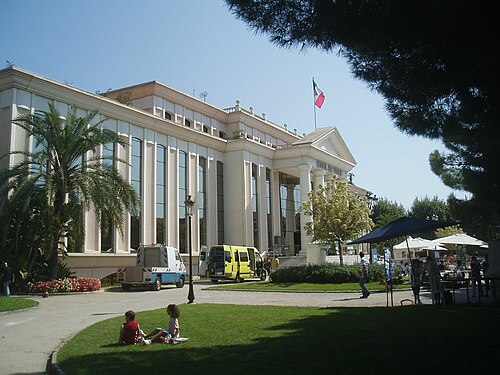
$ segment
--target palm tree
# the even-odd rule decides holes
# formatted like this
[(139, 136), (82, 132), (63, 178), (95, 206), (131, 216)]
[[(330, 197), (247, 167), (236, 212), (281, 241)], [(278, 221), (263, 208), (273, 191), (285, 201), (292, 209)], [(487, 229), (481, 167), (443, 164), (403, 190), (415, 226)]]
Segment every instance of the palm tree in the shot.
[(29, 207), (37, 192), (41, 191), (44, 196), (44, 213), (49, 229), (44, 234), (50, 255), (48, 265), (49, 277), (56, 278), (57, 274), (61, 239), (76, 232), (82, 237), (84, 230), (67, 231), (77, 223), (82, 223), (80, 216), (83, 209), (93, 209), (98, 221), (111, 223), (123, 233), (124, 215), (126, 211), (136, 215), (138, 208), (138, 197), (131, 185), (117, 172), (116, 164), (123, 161), (114, 156), (103, 156), (97, 151), (100, 146), (113, 143), (125, 146), (125, 142), (114, 132), (101, 127), (102, 121), (92, 125), (91, 123), (98, 112), (92, 112), (84, 117), (76, 117), (76, 111), (74, 107), (69, 108), (66, 118), (62, 117), (54, 105), (49, 104), (49, 111), (24, 115), (14, 120), (15, 124), (23, 128), (32, 139), (32, 151), (14, 151), (9, 154), (22, 155), (23, 160), (9, 169), (0, 172), (0, 213), (5, 218), (14, 207)]

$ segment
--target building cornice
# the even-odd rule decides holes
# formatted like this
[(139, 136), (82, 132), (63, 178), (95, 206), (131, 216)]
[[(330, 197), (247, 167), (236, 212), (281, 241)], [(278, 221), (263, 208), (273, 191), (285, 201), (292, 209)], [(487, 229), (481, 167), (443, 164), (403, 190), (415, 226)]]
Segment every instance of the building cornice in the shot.
[(14, 67), (0, 71), (0, 90), (15, 88), (31, 92), (42, 97), (48, 97), (55, 100), (72, 105), (78, 108), (91, 111), (96, 110), (102, 116), (119, 120), (148, 129), (154, 130), (162, 134), (175, 137), (185, 141), (192, 142), (221, 152), (225, 150), (227, 141), (221, 138), (197, 131), (176, 123), (159, 117), (99, 95), (91, 93), (21, 69)]

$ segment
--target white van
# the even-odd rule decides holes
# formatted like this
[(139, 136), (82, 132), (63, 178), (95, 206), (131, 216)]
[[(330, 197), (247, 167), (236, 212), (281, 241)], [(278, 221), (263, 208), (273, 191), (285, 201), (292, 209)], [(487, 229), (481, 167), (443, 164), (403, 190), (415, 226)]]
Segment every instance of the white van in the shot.
[(138, 248), (135, 267), (127, 267), (125, 271), (124, 279), (121, 283), (123, 291), (128, 291), (133, 286), (149, 286), (154, 290), (160, 290), (162, 285), (167, 284), (174, 284), (179, 288), (183, 288), (187, 275), (186, 268), (182, 258), (178, 250), (172, 247), (157, 244), (147, 246), (143, 245)]

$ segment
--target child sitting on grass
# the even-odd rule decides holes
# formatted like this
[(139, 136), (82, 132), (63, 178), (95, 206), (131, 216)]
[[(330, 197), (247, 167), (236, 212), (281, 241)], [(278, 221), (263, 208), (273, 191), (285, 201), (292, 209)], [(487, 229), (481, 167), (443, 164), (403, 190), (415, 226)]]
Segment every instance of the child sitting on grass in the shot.
[(152, 341), (150, 342), (177, 343), (175, 339), (179, 338), (180, 328), (178, 319), (180, 315), (180, 311), (178, 306), (174, 304), (168, 304), (166, 311), (170, 318), (168, 324), (168, 329), (157, 328), (147, 335), (146, 334), (146, 339), (150, 339)]
[(143, 334), (137, 321), (135, 321), (135, 312), (131, 310), (125, 311), (125, 323), (122, 324), (120, 330), (120, 334), (118, 342), (119, 345), (127, 345), (139, 343), (144, 343), (148, 346), (152, 341), (143, 338)]

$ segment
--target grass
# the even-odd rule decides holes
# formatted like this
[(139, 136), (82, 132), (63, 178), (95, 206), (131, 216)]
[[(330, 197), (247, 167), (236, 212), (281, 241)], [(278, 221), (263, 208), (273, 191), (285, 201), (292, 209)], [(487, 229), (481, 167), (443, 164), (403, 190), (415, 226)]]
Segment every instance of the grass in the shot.
[[(326, 284), (310, 283), (276, 283), (256, 281), (245, 281), (247, 282), (239, 283), (229, 282), (225, 283), (221, 282), (213, 285), (214, 288), (218, 288), (232, 290), (244, 290), (267, 291), (274, 291), (307, 292), (360, 292), (360, 288), (358, 283), (348, 283), (336, 284), (330, 283)], [(385, 291), (386, 287), (378, 282), (372, 282), (365, 284), (370, 291)], [(411, 287), (407, 284), (396, 285), (396, 290), (403, 289), (408, 289)]]
[[(119, 326), (124, 321), (121, 317), (102, 321), (83, 330), (65, 344), (58, 353), (57, 360), (64, 372), (71, 375), (110, 374), (116, 375), (160, 373), (215, 374), (267, 373), (280, 374), (314, 373), (319, 374), (369, 374), (382, 373), (389, 374), (464, 373), (487, 373), (488, 362), (481, 359), (496, 357), (498, 332), (498, 310), (494, 305), (408, 306), (393, 308), (331, 308), (194, 304), (181, 306), (181, 336), (188, 337), (189, 341), (176, 345), (154, 344), (150, 345), (116, 346)], [(166, 324), (167, 317), (164, 309), (138, 313), (137, 318), (143, 330), (147, 331), (157, 326)]]
[(12, 311), (17, 310), (33, 307), (38, 305), (38, 302), (30, 299), (17, 297), (10, 297), (0, 296), (0, 312)]

